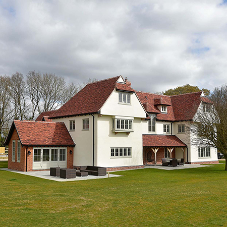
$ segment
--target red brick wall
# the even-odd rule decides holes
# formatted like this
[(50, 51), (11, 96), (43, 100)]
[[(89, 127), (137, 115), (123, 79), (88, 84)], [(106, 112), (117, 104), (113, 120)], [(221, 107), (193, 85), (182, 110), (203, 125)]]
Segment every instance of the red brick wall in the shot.
[[(144, 165), (149, 164), (153, 164), (155, 163), (154, 159), (155, 161), (155, 155), (151, 147), (144, 147), (143, 150), (143, 161)], [(162, 158), (164, 158), (164, 150), (165, 148), (160, 147), (156, 154), (156, 160), (157, 164), (161, 164), (162, 162)], [(172, 152), (172, 158), (175, 158), (175, 148)], [(149, 159), (150, 157), (151, 161)]]
[[(16, 129), (14, 129), (14, 131), (10, 140), (8, 148), (8, 168), (10, 169), (22, 171), (26, 171), (26, 155), (25, 150), (26, 148), (21, 146), (21, 153), (20, 162), (17, 162), (17, 152), (18, 142), (17, 142), (19, 139)], [(15, 140), (15, 162), (12, 161), (12, 141)]]

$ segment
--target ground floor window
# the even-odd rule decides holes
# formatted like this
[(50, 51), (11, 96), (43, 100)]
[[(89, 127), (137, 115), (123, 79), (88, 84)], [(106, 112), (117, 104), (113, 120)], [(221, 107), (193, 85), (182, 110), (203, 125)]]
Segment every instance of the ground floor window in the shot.
[(17, 142), (17, 162), (20, 162), (21, 150), (21, 144), (19, 140)]
[(12, 141), (12, 162), (15, 162), (15, 148), (16, 150), (15, 145), (15, 141)]
[(198, 157), (201, 158), (206, 157), (210, 157), (210, 147), (198, 147)]
[(50, 162), (59, 161), (66, 161), (66, 148), (35, 148), (34, 151), (34, 162), (39, 162), (44, 161), (42, 162), (52, 161)]
[(130, 147), (114, 147), (116, 148), (111, 148), (111, 157), (131, 157), (132, 155), (132, 148)]

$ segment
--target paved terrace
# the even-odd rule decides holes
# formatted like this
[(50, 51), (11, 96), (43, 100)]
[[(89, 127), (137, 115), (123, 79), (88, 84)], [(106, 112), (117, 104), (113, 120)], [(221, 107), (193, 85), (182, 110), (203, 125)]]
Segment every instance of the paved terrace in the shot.
[[(58, 177), (50, 176), (50, 171), (35, 171), (25, 172), (7, 169), (8, 168), (1, 168), (0, 170), (3, 170), (21, 174), (31, 176), (40, 178), (50, 180), (61, 182), (76, 181), (87, 180), (102, 179), (115, 177), (119, 177), (122, 175), (119, 175), (113, 174), (109, 172), (109, 175), (107, 172), (106, 176), (95, 176), (89, 175), (85, 177), (78, 177), (70, 179), (65, 179)], [(156, 165), (145, 166), (144, 168), (152, 168), (164, 170), (172, 170), (189, 169), (193, 168), (206, 167), (210, 165), (191, 164), (185, 164), (183, 167), (183, 165), (175, 167), (168, 166)], [(119, 170), (122, 171), (126, 171), (124, 170)], [(132, 169), (135, 170), (137, 169)]]

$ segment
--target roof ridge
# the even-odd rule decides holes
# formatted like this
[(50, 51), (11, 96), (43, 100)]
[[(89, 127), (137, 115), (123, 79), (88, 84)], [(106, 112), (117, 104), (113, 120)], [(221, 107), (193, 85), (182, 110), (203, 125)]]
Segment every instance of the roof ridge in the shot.
[(194, 92), (181, 94), (169, 96), (169, 97), (178, 96), (188, 95), (193, 94), (202, 93), (202, 91), (198, 92)]
[(122, 75), (118, 76), (117, 76), (105, 79), (92, 82), (87, 84), (88, 86), (88, 84), (92, 84), (101, 82), (110, 80), (116, 78), (118, 78)]

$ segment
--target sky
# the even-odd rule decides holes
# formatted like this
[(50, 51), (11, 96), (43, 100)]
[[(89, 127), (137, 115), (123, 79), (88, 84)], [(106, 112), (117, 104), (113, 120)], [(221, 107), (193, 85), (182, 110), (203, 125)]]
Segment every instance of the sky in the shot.
[(0, 75), (11, 75), (18, 71), (25, 75), (32, 70), (42, 73), (52, 73), (58, 76), (64, 77), (66, 81), (78, 84), (86, 82), (89, 78), (100, 80), (121, 75), (128, 78), (134, 89), (149, 92), (161, 92), (171, 88), (188, 84), (212, 90), (227, 83), (227, 0), (136, 0), (91, 0), (37, 0), (0, 0)]

